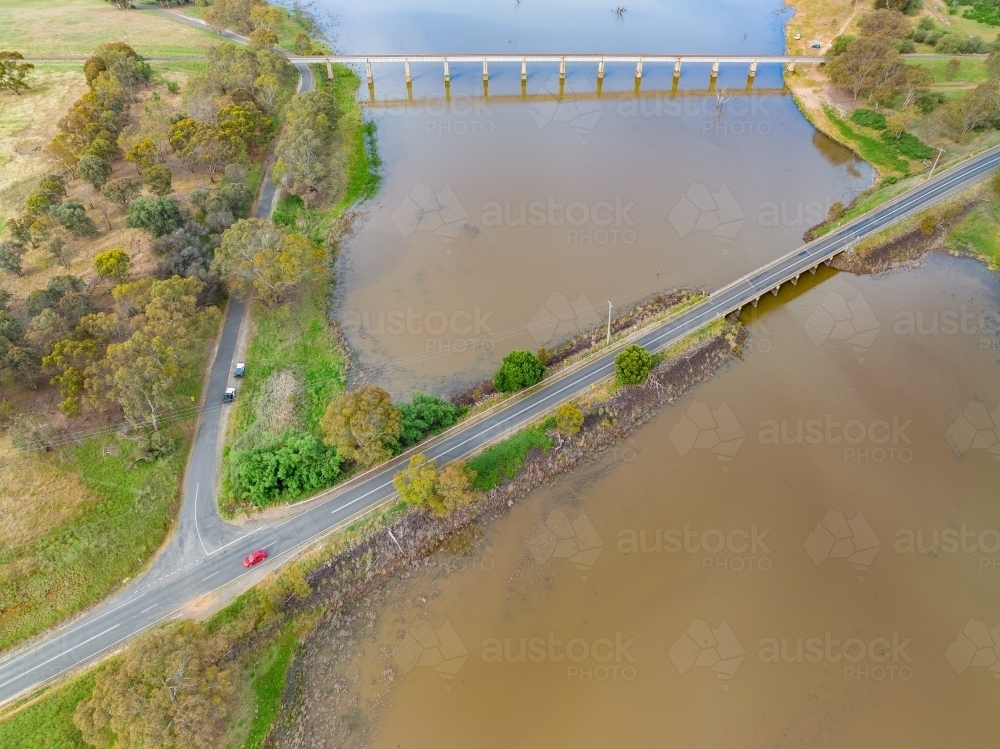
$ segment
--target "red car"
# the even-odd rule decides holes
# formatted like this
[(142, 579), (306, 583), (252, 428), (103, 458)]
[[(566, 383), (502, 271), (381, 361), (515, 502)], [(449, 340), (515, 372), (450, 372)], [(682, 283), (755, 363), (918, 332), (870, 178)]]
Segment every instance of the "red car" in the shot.
[(244, 567), (250, 567), (259, 563), (267, 558), (267, 553), (266, 549), (260, 549), (252, 553), (243, 560)]

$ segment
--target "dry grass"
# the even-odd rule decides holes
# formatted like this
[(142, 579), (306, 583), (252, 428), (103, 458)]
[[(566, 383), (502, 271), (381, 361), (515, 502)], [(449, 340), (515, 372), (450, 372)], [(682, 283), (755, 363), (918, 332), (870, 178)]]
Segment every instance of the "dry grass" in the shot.
[(19, 455), (10, 448), (9, 440), (4, 439), (0, 441), (0, 486), (4, 487), (0, 495), (0, 546), (7, 548), (24, 546), (45, 536), (51, 528), (59, 525), (74, 515), (83, 504), (98, 501), (77, 478), (33, 457)]
[(55, 168), (55, 160), (44, 150), (46, 145), (57, 132), (56, 124), (72, 104), (87, 89), (81, 66), (75, 66), (76, 70), (56, 69), (37, 69), (30, 80), (32, 88), (20, 96), (0, 94), (0, 216), (12, 215), (19, 210), (23, 199), (44, 173)]
[[(871, 6), (870, 0), (789, 0), (788, 4), (795, 8), (795, 13), (786, 26), (786, 38), (788, 53), (793, 54), (818, 54), (825, 50), (844, 23), (851, 15), (857, 2), (862, 8)], [(810, 50), (810, 45), (816, 42), (823, 44), (823, 50)], [(801, 34), (801, 39), (794, 40), (795, 33)]]
[(3, 47), (20, 51), (26, 56), (75, 56), (91, 54), (96, 46), (110, 41), (125, 41), (146, 57), (193, 55), (202, 52), (218, 40), (214, 34), (144, 11), (119, 11), (103, 0), (4, 0), (0, 5), (0, 26), (3, 30)]

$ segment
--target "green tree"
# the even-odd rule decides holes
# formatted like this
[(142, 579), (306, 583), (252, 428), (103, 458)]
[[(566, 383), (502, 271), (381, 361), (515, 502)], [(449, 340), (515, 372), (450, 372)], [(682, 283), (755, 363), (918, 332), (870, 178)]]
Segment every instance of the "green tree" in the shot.
[(340, 473), (341, 459), (336, 448), (325, 445), (314, 435), (290, 429), (284, 432), (271, 444), (250, 450), (232, 452), (229, 457), (230, 473), (230, 486), (233, 496), (262, 508), (276, 499), (294, 499), (332, 485)]
[(343, 394), (328, 406), (320, 424), (326, 443), (335, 446), (344, 458), (366, 468), (389, 459), (396, 449), (401, 431), (401, 411), (392, 404), (389, 394), (384, 390), (373, 385), (368, 385)]
[(102, 196), (111, 201), (118, 203), (123, 206), (127, 206), (129, 202), (141, 194), (142, 181), (132, 178), (123, 178), (109, 182), (103, 186), (101, 192)]
[(163, 165), (155, 165), (146, 169), (143, 173), (143, 181), (147, 188), (154, 194), (162, 198), (172, 192), (172, 173), (169, 168)]
[(881, 100), (888, 97), (904, 72), (905, 67), (899, 54), (888, 39), (881, 37), (861, 37), (849, 43), (844, 52), (827, 64), (827, 75), (834, 84), (847, 89), (855, 101), (864, 92), (870, 99)]
[(510, 393), (535, 384), (541, 380), (545, 373), (545, 368), (532, 352), (515, 350), (509, 353), (504, 357), (500, 369), (494, 374), (493, 381), (494, 388), (500, 392)]
[(26, 251), (25, 246), (20, 242), (12, 240), (5, 240), (0, 243), (0, 269), (12, 274), (19, 276), (23, 274), (22, 263), (22, 258)]
[(615, 356), (615, 367), (617, 382), (621, 385), (639, 385), (644, 382), (653, 364), (653, 356), (642, 347), (631, 343)]
[(227, 666), (223, 660), (224, 642), (209, 637), (200, 623), (183, 620), (152, 631), (133, 642), (99, 672), (91, 696), (77, 705), (74, 722), (87, 742), (98, 749), (125, 747), (132, 749), (215, 749), (224, 743), (227, 720), (233, 707), (237, 681), (233, 666)]
[(332, 178), (331, 167), (331, 151), (335, 138), (335, 128), (340, 114), (336, 102), (326, 90), (321, 89), (294, 96), (288, 106), (282, 136), (275, 148), (277, 159), (274, 172), (275, 179), (284, 181), (300, 194), (310, 191), (322, 192), (325, 185)]
[(43, 178), (39, 184), (39, 190), (49, 196), (54, 204), (67, 195), (67, 191), (68, 183), (65, 175), (60, 173), (52, 173)]
[(65, 335), (67, 331), (67, 324), (60, 314), (51, 308), (46, 308), (38, 315), (32, 319), (28, 338), (38, 351), (47, 351), (55, 341)]
[(251, 218), (238, 221), (226, 231), (216, 252), (214, 266), (220, 274), (230, 279), (234, 292), (242, 298), (257, 297), (269, 304), (276, 304), (295, 288), (311, 279), (321, 277), (325, 253), (306, 236), (290, 233), (284, 228), (262, 219)]
[(107, 160), (94, 155), (83, 155), (79, 160), (76, 166), (77, 172), (82, 179), (91, 184), (95, 191), (99, 191), (107, 181), (112, 172), (112, 166)]
[(584, 418), (582, 413), (576, 405), (567, 402), (559, 406), (555, 413), (556, 426), (559, 432), (565, 436), (571, 436), (579, 432), (583, 424)]
[(91, 218), (87, 215), (85, 207), (78, 201), (68, 201), (51, 208), (50, 213), (59, 223), (63, 228), (73, 232), (76, 237), (90, 237), (95, 236), (99, 233)]
[(401, 426), (400, 443), (403, 448), (416, 444), (430, 434), (437, 434), (454, 424), (463, 413), (464, 409), (434, 396), (415, 391), (412, 396), (412, 402), (399, 404), (401, 415)]
[(121, 248), (111, 248), (95, 256), (94, 265), (99, 277), (118, 283), (124, 283), (129, 277), (130, 259), (127, 253)]
[(232, 104), (219, 111), (217, 118), (216, 137), (235, 154), (255, 154), (263, 144), (270, 139), (273, 127), (271, 120), (253, 103), (248, 101), (241, 104)]
[(87, 399), (95, 406), (116, 405), (122, 409), (125, 417), (135, 427), (149, 427), (158, 432), (162, 412), (176, 400), (175, 388), (178, 382), (189, 376), (199, 340), (218, 324), (219, 312), (213, 307), (198, 309), (197, 297), (204, 285), (197, 278), (174, 278), (161, 281), (151, 280), (144, 284), (127, 284), (116, 289), (116, 300), (129, 287), (141, 285), (148, 300), (140, 314), (130, 319), (131, 336), (122, 342), (109, 344), (103, 359), (88, 370), (86, 380)]
[(52, 257), (53, 261), (66, 268), (70, 266), (73, 256), (72, 250), (61, 237), (53, 237), (46, 245), (45, 249)]
[(858, 22), (858, 26), (863, 35), (876, 36), (892, 39), (901, 39), (906, 37), (910, 28), (910, 23), (899, 10), (887, 9), (883, 7), (861, 17)]
[(166, 197), (151, 198), (137, 197), (128, 206), (126, 222), (126, 227), (143, 229), (153, 236), (158, 237), (173, 231), (181, 225), (182, 219), (180, 211), (176, 204)]
[(26, 80), (34, 67), (32, 63), (25, 62), (22, 53), (15, 51), (0, 51), (0, 91), (9, 91), (19, 96), (22, 91), (30, 88)]
[(433, 459), (429, 460), (421, 453), (411, 457), (406, 467), (395, 474), (393, 478), (393, 485), (403, 501), (408, 505), (414, 507), (424, 507), (440, 513), (443, 508), (443, 504), (437, 493), (437, 486), (439, 471), (436, 463)]

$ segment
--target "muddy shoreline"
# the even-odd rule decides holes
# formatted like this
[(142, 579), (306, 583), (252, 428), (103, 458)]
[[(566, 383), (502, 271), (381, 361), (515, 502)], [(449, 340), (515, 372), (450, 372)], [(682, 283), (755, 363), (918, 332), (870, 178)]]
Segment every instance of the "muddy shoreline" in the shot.
[[(326, 609), (309, 634), (305, 636), (290, 670), (285, 692), (285, 705), (265, 746), (278, 747), (276, 733), (282, 733), (281, 746), (304, 746), (294, 726), (313, 708), (300, 698), (305, 693), (300, 662), (316, 643), (344, 633), (346, 609), (379, 591), (393, 575), (431, 563), (430, 557), (476, 521), (487, 522), (503, 516), (512, 505), (546, 483), (599, 456), (654, 417), (661, 407), (678, 399), (739, 356), (748, 337), (747, 329), (737, 323), (729, 323), (721, 334), (698, 343), (654, 368), (643, 386), (619, 388), (608, 400), (585, 409), (585, 422), (580, 432), (543, 453), (539, 448), (531, 451), (517, 475), (502, 482), (468, 507), (440, 519), (415, 510), (406, 513), (391, 524), (329, 560), (306, 576), (312, 593), (303, 598), (288, 597), (281, 606), (283, 615), (290, 616), (321, 608)], [(273, 631), (260, 632), (231, 649), (226, 658), (233, 659), (272, 638)]]

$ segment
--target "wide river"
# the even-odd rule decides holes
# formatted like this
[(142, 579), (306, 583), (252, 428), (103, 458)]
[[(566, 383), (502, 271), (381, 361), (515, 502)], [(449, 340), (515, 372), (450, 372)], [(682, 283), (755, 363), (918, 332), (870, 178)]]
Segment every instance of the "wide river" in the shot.
[[(754, 334), (743, 358), (664, 411), (619, 448), (514, 505), (508, 516), (475, 529), (353, 610), (357, 616), (308, 647), (297, 695), (305, 709), (284, 716), (281, 746), (468, 747), (991, 747), (1000, 728), (1000, 283), (981, 264), (938, 254), (917, 267), (868, 278), (823, 271), (767, 299), (745, 319)], [(402, 391), (482, 376), (512, 346), (536, 347), (567, 333), (568, 326), (540, 323), (585, 296), (597, 316), (613, 304), (680, 282), (712, 288), (797, 245), (809, 219), (796, 224), (795, 205), (846, 199), (870, 181), (870, 170), (813, 133), (786, 94), (760, 96), (770, 131), (716, 133), (704, 127), (753, 115), (714, 114), (714, 97), (670, 97), (669, 79), (663, 102), (710, 102), (695, 114), (630, 116), (608, 97), (595, 124), (581, 132), (555, 117), (539, 126), (530, 102), (487, 102), (491, 134), (432, 134), (447, 119), (379, 105), (372, 110), (386, 162), (384, 187), (341, 257), (341, 313), (357, 312), (351, 339), (374, 380)], [(746, 44), (763, 53), (782, 49), (782, 9), (772, 3), (631, 3), (621, 22), (604, 5), (511, 3), (502, 7), (470, 2), (460, 11), (336, 6), (342, 51), (470, 51), (479, 49), (570, 50), (733, 51)], [(635, 242), (599, 246), (572, 242), (566, 226), (507, 225), (503, 205), (550, 199), (562, 204), (630, 204)], [(420, 358), (433, 336), (405, 331), (407, 307), (413, 327), (477, 307), (495, 336), (495, 350)], [(449, 202), (456, 195), (469, 218), (457, 231), (427, 228), (398, 206), (431, 199), (412, 190), (428, 184), (445, 217), (459, 215)], [(725, 461), (687, 438), (713, 429), (714, 411), (730, 410), (744, 434)], [(711, 212), (692, 185), (703, 185), (727, 220), (691, 228), (675, 208), (686, 197)], [(400, 71), (376, 70), (375, 96), (408, 96)], [(413, 99), (442, 94), (439, 71), (415, 69)], [(377, 311), (405, 313), (403, 334), (377, 333)], [(480, 70), (453, 70), (452, 93), (482, 87)], [(486, 203), (501, 203), (501, 225), (486, 225)], [(779, 87), (779, 79), (764, 71), (754, 88)], [(504, 71), (498, 69), (488, 91), (502, 90)], [(744, 89), (723, 70), (719, 86)], [(682, 79), (682, 88), (704, 87), (705, 78)]]
[[(686, 66), (674, 91), (671, 65), (646, 64), (637, 97), (633, 65), (608, 65), (599, 97), (595, 64), (569, 63), (561, 97), (557, 65), (531, 64), (522, 98), (519, 64), (493, 64), (485, 97), (481, 64), (451, 64), (451, 83), (446, 91), (440, 63), (412, 63), (412, 90), (408, 92), (402, 66), (374, 65), (374, 90), (361, 83), (365, 114), (376, 122), (385, 178), (377, 199), (365, 206), (356, 233), (345, 244), (338, 266), (338, 316), (367, 376), (400, 397), (415, 389), (446, 393), (487, 377), (507, 350), (548, 346), (606, 319), (609, 301), (619, 308), (657, 291), (682, 285), (715, 289), (799, 245), (804, 231), (824, 218), (831, 203), (848, 201), (871, 182), (872, 170), (811, 127), (783, 86), (780, 65), (762, 65), (748, 93), (746, 65), (723, 65), (713, 94), (709, 92), (710, 66)], [(344, 52), (603, 52), (781, 53), (787, 8), (769, 0), (734, 3), (645, 3), (630, 6), (620, 21), (605, 2), (506, 2), (422, 3), (419, 9), (403, 3), (337, 4), (337, 48)]]

